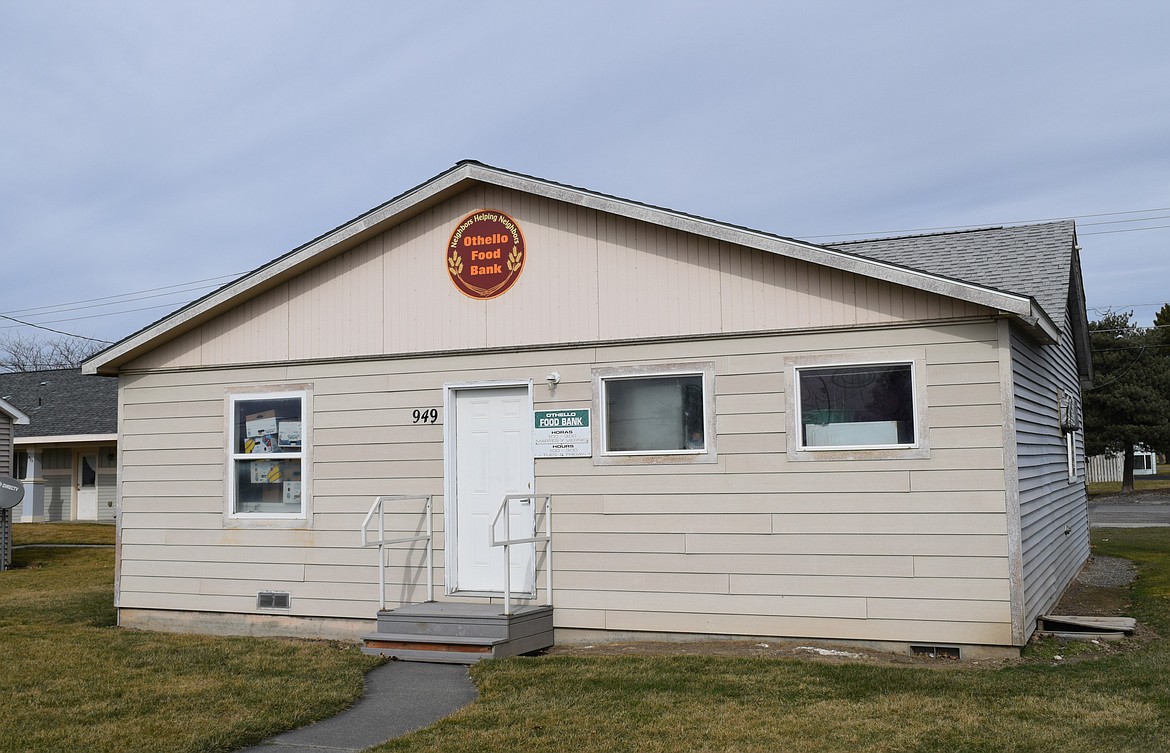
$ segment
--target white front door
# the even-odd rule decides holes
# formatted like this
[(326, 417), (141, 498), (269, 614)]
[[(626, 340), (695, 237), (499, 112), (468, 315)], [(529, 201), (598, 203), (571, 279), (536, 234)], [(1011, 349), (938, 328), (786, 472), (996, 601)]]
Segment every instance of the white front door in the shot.
[(77, 483), (77, 520), (97, 520), (97, 504), (98, 500), (96, 479), (97, 475), (97, 454), (78, 454)]
[[(504, 560), (502, 548), (490, 546), (490, 526), (506, 494), (532, 494), (534, 483), (531, 399), (528, 386), (455, 389), (448, 416), (455, 428), (447, 437), (455, 442), (454, 452), (448, 451), (454, 467), (449, 466), (447, 519), (455, 524), (448, 527), (449, 566), (448, 591), (501, 593), (504, 587)], [(511, 546), (511, 588), (518, 593), (533, 593), (535, 580), (534, 544)], [(509, 520), (511, 538), (533, 536), (535, 531), (533, 500), (511, 502)], [(505, 537), (502, 518), (495, 531), (498, 539)]]

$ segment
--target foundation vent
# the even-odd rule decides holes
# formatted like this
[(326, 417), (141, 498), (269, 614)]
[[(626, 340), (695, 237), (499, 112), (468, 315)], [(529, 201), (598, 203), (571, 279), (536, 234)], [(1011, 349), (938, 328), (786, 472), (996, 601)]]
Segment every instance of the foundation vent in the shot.
[(288, 592), (262, 591), (257, 594), (257, 609), (282, 610), (286, 610), (290, 608), (290, 595)]
[(957, 660), (961, 659), (961, 651), (959, 647), (955, 646), (929, 645), (910, 645), (910, 652), (912, 656), (917, 656), (940, 659), (950, 659)]

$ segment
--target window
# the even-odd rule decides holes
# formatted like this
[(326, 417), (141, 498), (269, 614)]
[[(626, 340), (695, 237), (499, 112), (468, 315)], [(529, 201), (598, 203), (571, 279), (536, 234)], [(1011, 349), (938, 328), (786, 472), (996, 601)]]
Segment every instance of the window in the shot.
[(594, 369), (594, 393), (599, 419), (595, 424), (595, 440), (601, 451), (595, 455), (595, 464), (613, 464), (714, 462), (713, 363), (689, 363), (619, 368)]
[(14, 454), (14, 458), (13, 477), (19, 480), (27, 479), (28, 452), (23, 450), (17, 450)]
[(606, 451), (611, 453), (684, 452), (697, 452), (705, 450), (702, 375), (683, 375), (605, 380)]
[(1064, 436), (1066, 454), (1068, 482), (1072, 483), (1078, 479), (1077, 468), (1077, 447), (1076, 434), (1081, 428), (1081, 412), (1079, 400), (1075, 395), (1062, 390), (1058, 395), (1059, 415), (1060, 426)]
[(229, 517), (288, 518), (306, 518), (306, 506), (302, 491), (304, 464), (303, 434), (306, 399), (305, 392), (275, 392), (274, 393), (229, 395), (229, 439), (230, 471), (228, 483)]
[(910, 448), (918, 445), (918, 434), (913, 363), (878, 363), (806, 367), (795, 367), (799, 424), (799, 446), (805, 450), (835, 449)]

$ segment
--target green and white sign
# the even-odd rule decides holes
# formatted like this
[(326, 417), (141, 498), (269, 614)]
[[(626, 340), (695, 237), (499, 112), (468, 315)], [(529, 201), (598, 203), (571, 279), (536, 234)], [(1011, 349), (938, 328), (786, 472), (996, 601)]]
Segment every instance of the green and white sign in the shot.
[(574, 409), (572, 410), (535, 411), (533, 441), (535, 458), (555, 457), (591, 457), (592, 453), (589, 409)]

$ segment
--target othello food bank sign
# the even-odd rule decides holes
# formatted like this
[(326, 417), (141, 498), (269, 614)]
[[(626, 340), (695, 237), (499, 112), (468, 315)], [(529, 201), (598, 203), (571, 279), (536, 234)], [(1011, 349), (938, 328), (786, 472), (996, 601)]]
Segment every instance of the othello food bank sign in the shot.
[(452, 234), (445, 250), (447, 270), (452, 282), (459, 291), (474, 299), (486, 300), (502, 295), (515, 283), (524, 267), (526, 252), (523, 236), (515, 221), (501, 212), (486, 209), (476, 211), (459, 222)]

